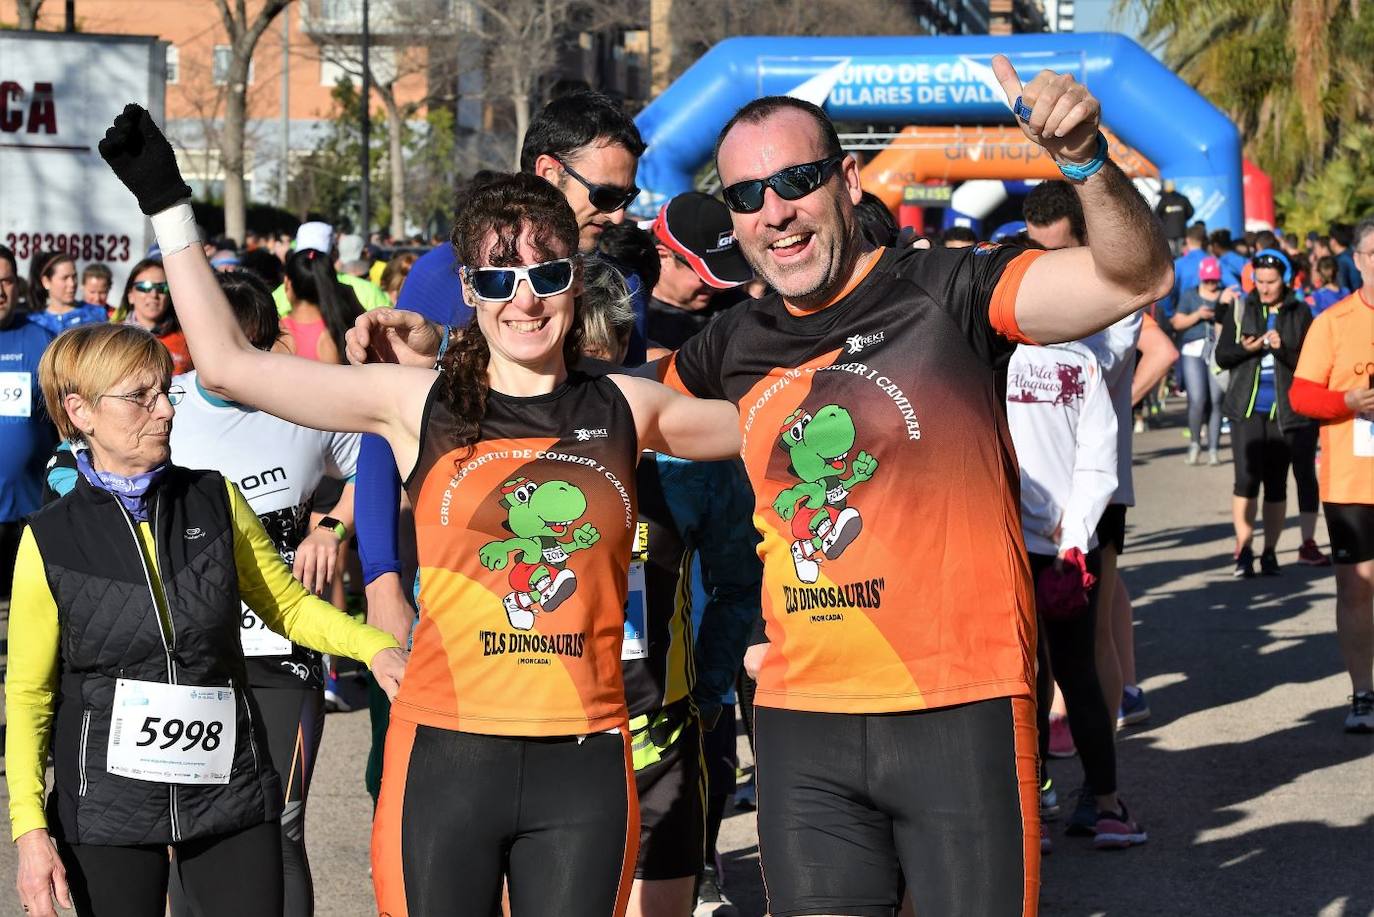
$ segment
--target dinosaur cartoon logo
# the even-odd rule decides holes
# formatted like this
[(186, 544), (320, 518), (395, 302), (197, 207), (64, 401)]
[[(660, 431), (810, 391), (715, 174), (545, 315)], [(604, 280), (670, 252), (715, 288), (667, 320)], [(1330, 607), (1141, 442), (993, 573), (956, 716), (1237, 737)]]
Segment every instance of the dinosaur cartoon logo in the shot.
[(849, 493), (856, 485), (869, 481), (878, 469), (877, 459), (861, 450), (850, 460), (856, 437), (856, 430), (850, 413), (840, 405), (828, 404), (811, 414), (799, 409), (788, 417), (780, 431), (780, 445), (788, 453), (791, 471), (801, 482), (784, 490), (774, 500), (773, 509), (784, 521), (790, 521), (793, 540), (791, 551), (797, 576), (804, 583), (816, 583), (821, 562), (837, 559), (862, 531), (863, 521), (858, 509), (848, 506)]
[(507, 511), (506, 526), (514, 537), (490, 542), (480, 549), (479, 559), (486, 568), (493, 570), (509, 569), (508, 580), (511, 591), (502, 600), (510, 625), (518, 630), (532, 629), (536, 613), (551, 613), (576, 591), (577, 575), (566, 566), (570, 555), (590, 547), (600, 541), (600, 534), (590, 522), (573, 529), (574, 524), (587, 510), (587, 499), (580, 489), (565, 481), (554, 480), (537, 484), (522, 476), (502, 484), (502, 505)]

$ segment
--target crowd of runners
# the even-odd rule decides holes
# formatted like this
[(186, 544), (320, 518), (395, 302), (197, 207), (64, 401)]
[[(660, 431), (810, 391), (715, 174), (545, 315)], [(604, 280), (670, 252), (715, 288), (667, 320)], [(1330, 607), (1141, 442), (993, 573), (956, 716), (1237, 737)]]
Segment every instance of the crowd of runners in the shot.
[[(0, 247), (0, 573), (10, 594), (6, 762), (20, 901), (27, 914), (162, 915), (314, 914), (304, 812), (340, 662), (351, 657), (370, 670), (372, 873), (378, 915), (690, 915), (729, 907), (714, 849), (728, 807), (754, 808), (770, 915), (1033, 915), (1041, 864), (1063, 832), (1101, 849), (1134, 848), (1149, 836), (1117, 778), (1117, 730), (1151, 716), (1135, 665), (1130, 594), (1116, 567), (1126, 544), (1136, 409), (1170, 383), (1187, 390), (1190, 464), (1219, 463), (1226, 420), (1234, 466), (1235, 576), (1276, 575), (1290, 468), (1298, 488), (1302, 563), (1335, 566), (1340, 648), (1352, 682), (1346, 731), (1374, 730), (1374, 220), (1298, 244), (1272, 233), (1238, 239), (1151, 209), (1107, 155), (1097, 100), (1073, 79), (1044, 71), (1027, 83), (1000, 57), (993, 66), (1024, 133), (1056, 160), (1065, 178), (1033, 187), (1018, 236), (981, 243), (966, 229), (916, 241), (868, 194), (824, 111), (796, 98), (762, 97), (736, 112), (715, 143), (721, 194), (683, 193), (637, 224), (636, 164), (645, 147), (633, 122), (609, 97), (581, 90), (556, 98), (531, 121), (517, 174), (479, 172), (457, 193), (451, 243), (382, 261), (325, 223), (304, 223), (293, 239), (203, 240), (171, 147), (146, 111), (132, 104), (113, 121), (99, 151), (152, 224), (158, 241), (111, 304), (111, 272), (58, 251), (35, 254), (22, 283), (14, 253)], [(1073, 801), (1047, 778), (1045, 758), (1078, 755), (1084, 774)], [(734, 746), (740, 721), (754, 750), (754, 775), (738, 787)], [(1325, 515), (1332, 557), (1317, 548), (1317, 516)]]

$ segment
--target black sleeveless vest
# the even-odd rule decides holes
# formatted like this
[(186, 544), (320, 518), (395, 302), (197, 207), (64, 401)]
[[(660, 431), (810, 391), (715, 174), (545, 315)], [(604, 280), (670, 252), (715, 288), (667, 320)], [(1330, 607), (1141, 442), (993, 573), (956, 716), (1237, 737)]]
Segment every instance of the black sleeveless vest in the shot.
[[(135, 522), (113, 497), (80, 478), (71, 493), (34, 514), (29, 520), (58, 610), (60, 671), (53, 744), (55, 782), (48, 803), (49, 832), (55, 837), (81, 844), (123, 845), (171, 843), (235, 831), (279, 817), (282, 806), (280, 785), (261, 738), (260, 716), (249, 692), (239, 637), (240, 600), (234, 550), (235, 535), (224, 478), (216, 472), (186, 470), (173, 466), (148, 495), (159, 569), (146, 566)], [(229, 784), (198, 786), (141, 781), (105, 772), (105, 764), (117, 678), (205, 686), (234, 686), (237, 702), (236, 748)], [(153, 576), (160, 576), (170, 618), (170, 634), (162, 627), (152, 589)]]

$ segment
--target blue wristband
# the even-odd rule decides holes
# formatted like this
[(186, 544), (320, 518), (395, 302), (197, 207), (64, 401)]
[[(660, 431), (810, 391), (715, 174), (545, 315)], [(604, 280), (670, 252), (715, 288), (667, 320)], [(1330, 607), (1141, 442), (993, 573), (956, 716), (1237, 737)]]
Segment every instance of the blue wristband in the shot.
[(1097, 135), (1097, 148), (1093, 157), (1089, 162), (1082, 164), (1057, 164), (1060, 171), (1069, 181), (1081, 183), (1099, 171), (1108, 159), (1108, 142), (1100, 130)]

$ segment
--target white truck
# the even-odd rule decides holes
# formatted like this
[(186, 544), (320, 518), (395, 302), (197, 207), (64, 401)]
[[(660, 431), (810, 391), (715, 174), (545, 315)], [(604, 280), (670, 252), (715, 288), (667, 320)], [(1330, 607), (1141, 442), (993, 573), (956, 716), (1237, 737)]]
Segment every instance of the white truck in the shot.
[(153, 238), (150, 226), (127, 191), (101, 159), (96, 146), (113, 119), (129, 101), (144, 105), (161, 125), (164, 121), (166, 43), (153, 37), (29, 31), (0, 31), (0, 243), (14, 251), (20, 275), (27, 277), (36, 252), (67, 251), (76, 258), (78, 271), (94, 261), (106, 264), (115, 274), (109, 301), (117, 304), (129, 269), (146, 254)]

